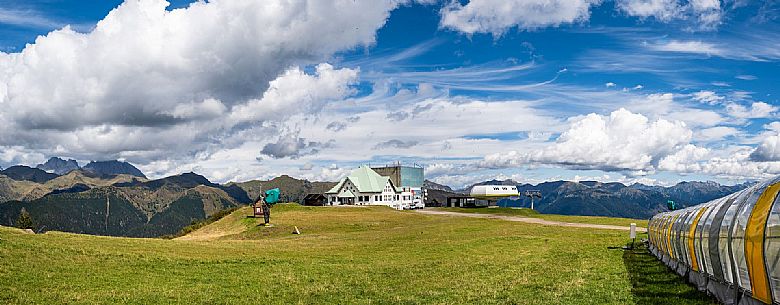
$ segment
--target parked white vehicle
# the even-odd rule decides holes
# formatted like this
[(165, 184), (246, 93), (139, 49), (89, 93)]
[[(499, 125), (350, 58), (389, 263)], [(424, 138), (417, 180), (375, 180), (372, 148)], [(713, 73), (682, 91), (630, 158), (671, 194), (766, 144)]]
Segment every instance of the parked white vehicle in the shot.
[(419, 199), (414, 199), (412, 205), (411, 204), (411, 209), (423, 209), (424, 207), (424, 203), (421, 199), (417, 198)]

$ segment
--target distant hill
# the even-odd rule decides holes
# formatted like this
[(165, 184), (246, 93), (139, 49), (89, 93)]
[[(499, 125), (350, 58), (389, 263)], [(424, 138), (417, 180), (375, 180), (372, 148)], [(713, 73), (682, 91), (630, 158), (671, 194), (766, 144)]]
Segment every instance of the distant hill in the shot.
[(18, 166), (13, 166), (1, 171), (0, 170), (0, 174), (4, 175), (12, 179), (17, 180), (23, 180), (30, 181), (38, 183), (44, 183), (57, 177), (57, 174), (48, 173), (45, 171), (40, 169), (28, 167), (29, 166), (16, 165)]
[(37, 230), (56, 230), (79, 233), (139, 237), (152, 237), (176, 233), (183, 227), (206, 218), (221, 210), (251, 203), (264, 189), (281, 188), (281, 202), (301, 202), (304, 196), (309, 193), (326, 191), (334, 186), (334, 182), (313, 182), (297, 179), (284, 175), (268, 181), (252, 181), (222, 185), (211, 182), (203, 176), (193, 173), (187, 173), (149, 181), (133, 166), (124, 162), (110, 161), (105, 162), (93, 162), (81, 169), (72, 170), (61, 176), (45, 172), (41, 169), (20, 166), (7, 169), (10, 176), (0, 175), (0, 225), (12, 226), (23, 207), (33, 216)]
[(153, 237), (175, 233), (185, 226), (205, 218), (223, 209), (250, 203), (249, 198), (244, 190), (236, 186), (224, 186), (212, 183), (202, 176), (190, 173), (149, 181), (144, 178), (126, 174), (114, 175), (100, 175), (84, 170), (76, 170), (42, 184), (24, 180), (18, 181), (0, 175), (0, 200), (6, 202), (0, 204), (0, 225), (12, 226), (23, 207), (32, 215), (37, 230), (53, 230), (102, 235), (141, 237)]
[(0, 205), (4, 202), (14, 200), (30, 200), (42, 197), (51, 191), (44, 188), (39, 184), (31, 181), (23, 180), (15, 180), (7, 176), (0, 175)]
[[(563, 181), (546, 182), (535, 185), (517, 183), (511, 180), (489, 180), (475, 185), (489, 184), (494, 185), (516, 185), (521, 195), (527, 190), (539, 190), (542, 194), (542, 199), (535, 199), (535, 208), (542, 213), (553, 214), (639, 218), (647, 218), (666, 209), (666, 201), (673, 200), (684, 207), (703, 203), (732, 193), (744, 189), (752, 184), (748, 183), (731, 186), (726, 186), (713, 182), (682, 182), (671, 187), (651, 186), (636, 184), (629, 186), (617, 182), (605, 183), (594, 181), (583, 181), (579, 182)], [(503, 199), (497, 203), (502, 206), (519, 207), (530, 207), (530, 200), (524, 196), (517, 200)], [(468, 194), (473, 185), (459, 191)]]
[(112, 185), (116, 183), (127, 182), (140, 179), (145, 181), (145, 179), (133, 176), (127, 175), (106, 176), (102, 177), (98, 175), (80, 170), (75, 170), (61, 176), (57, 176), (53, 174), (56, 178), (40, 183), (22, 179), (15, 180), (8, 176), (0, 175), (0, 203), (13, 200), (22, 201), (29, 201), (38, 199), (48, 194), (53, 193), (73, 192), (79, 189), (84, 190), (95, 187)]
[(429, 180), (425, 180), (423, 184), (423, 187), (428, 190), (437, 190), (449, 192), (454, 192), (452, 188), (448, 186), (436, 183)]
[(244, 182), (227, 184), (238, 186), (246, 192), (250, 199), (256, 200), (262, 191), (275, 188), (279, 188), (281, 192), (281, 196), (280, 201), (285, 202), (295, 202), (302, 203), (305, 196), (310, 193), (323, 193), (327, 191), (331, 188), (336, 185), (336, 182), (311, 182), (307, 180), (296, 179), (287, 175), (283, 175), (267, 181), (255, 180)]
[(81, 169), (76, 160), (68, 159), (70, 160), (65, 160), (58, 157), (52, 157), (43, 164), (39, 164), (35, 167), (42, 170), (47, 172), (52, 173), (59, 175), (64, 175), (71, 171)]
[(145, 178), (147, 177), (138, 169), (130, 163), (114, 160), (109, 161), (93, 161), (88, 164), (84, 166), (84, 170), (97, 174), (106, 176), (124, 174)]

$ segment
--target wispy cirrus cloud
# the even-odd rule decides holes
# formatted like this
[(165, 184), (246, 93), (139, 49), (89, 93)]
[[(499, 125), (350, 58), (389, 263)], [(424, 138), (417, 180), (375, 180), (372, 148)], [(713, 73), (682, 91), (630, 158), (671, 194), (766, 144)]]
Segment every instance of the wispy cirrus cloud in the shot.
[(649, 45), (649, 48), (656, 51), (686, 53), (701, 54), (713, 56), (721, 56), (726, 52), (715, 44), (701, 41), (688, 41), (672, 40), (667, 42), (658, 44), (653, 44)]
[(52, 17), (37, 11), (29, 9), (12, 9), (0, 7), (0, 24), (26, 28), (31, 28), (35, 29), (48, 30), (59, 29), (68, 26), (77, 31), (88, 31), (96, 24), (92, 23), (74, 22), (55, 17)]
[(758, 79), (759, 78), (753, 75), (743, 74), (740, 75), (738, 75), (734, 77), (738, 79), (750, 81)]
[(646, 42), (642, 44), (650, 50), (660, 52), (666, 52), (712, 56), (735, 60), (756, 61), (768, 61), (780, 59), (780, 34), (774, 33), (760, 33), (752, 32), (748, 34), (741, 34), (726, 38), (709, 41), (701, 40), (688, 40), (676, 39), (653, 42)]
[(62, 22), (52, 19), (32, 10), (13, 10), (0, 7), (0, 24), (3, 24), (15, 26), (39, 28), (48, 29), (52, 29), (60, 27), (64, 25)]

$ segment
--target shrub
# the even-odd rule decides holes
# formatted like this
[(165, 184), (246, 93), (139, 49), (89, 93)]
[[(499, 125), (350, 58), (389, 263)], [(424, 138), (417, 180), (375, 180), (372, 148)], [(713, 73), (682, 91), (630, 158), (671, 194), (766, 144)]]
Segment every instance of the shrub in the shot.
[(34, 227), (33, 221), (31, 216), (27, 210), (23, 207), (20, 212), (20, 214), (18, 218), (15, 223), (17, 228), (24, 229), (33, 229)]

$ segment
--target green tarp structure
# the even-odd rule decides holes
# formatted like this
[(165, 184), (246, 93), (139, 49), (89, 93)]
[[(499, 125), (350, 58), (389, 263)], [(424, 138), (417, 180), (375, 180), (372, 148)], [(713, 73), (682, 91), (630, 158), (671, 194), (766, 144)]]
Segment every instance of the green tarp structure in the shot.
[(280, 195), (280, 190), (277, 188), (276, 188), (265, 191), (265, 195), (264, 199), (267, 204), (272, 205), (278, 203)]

